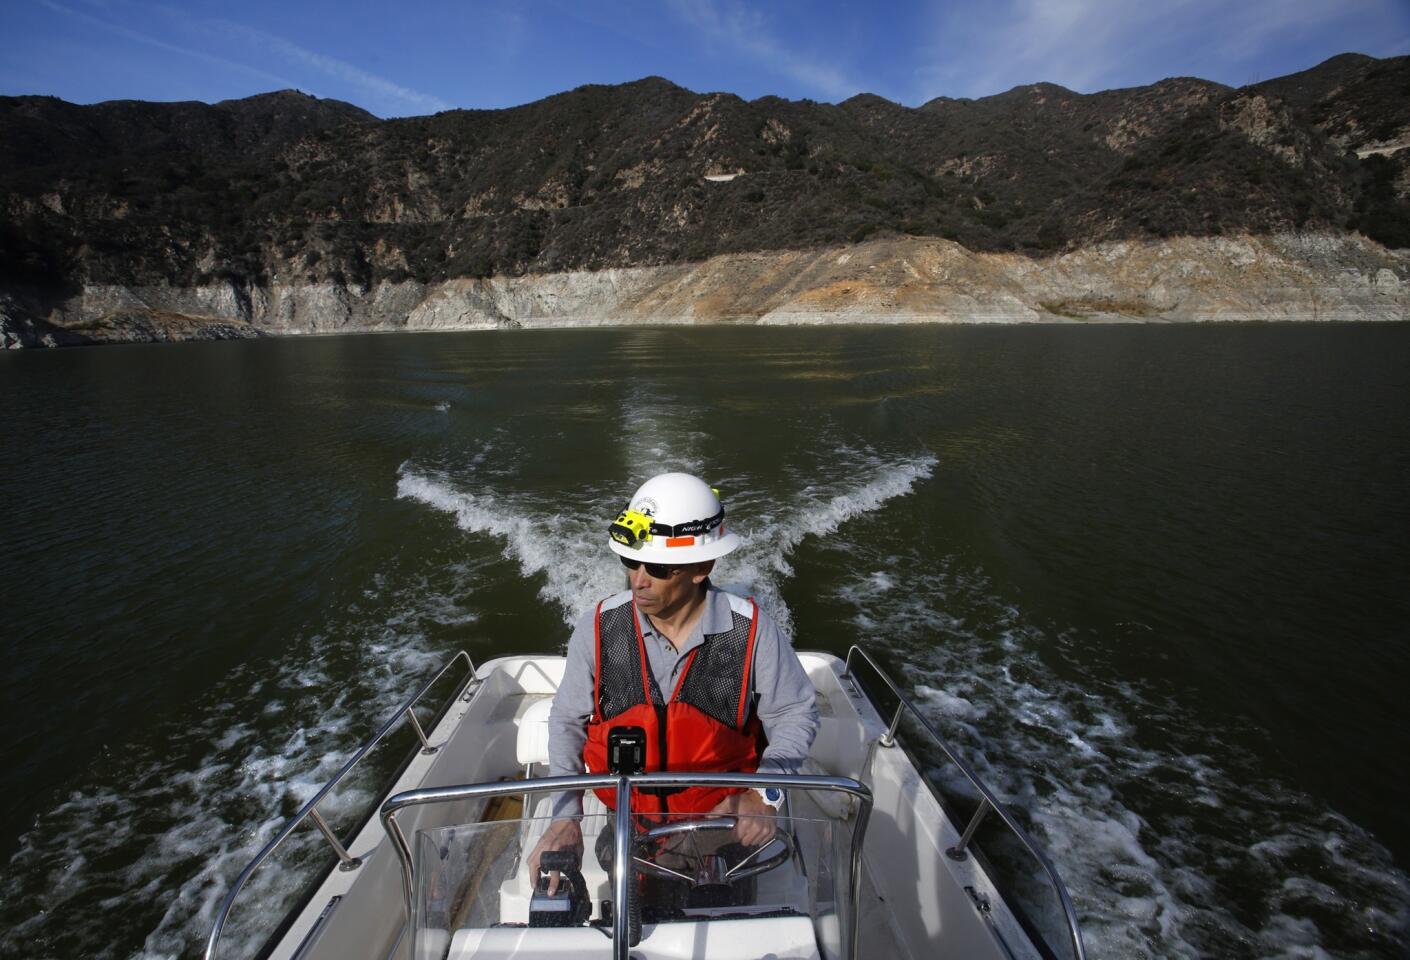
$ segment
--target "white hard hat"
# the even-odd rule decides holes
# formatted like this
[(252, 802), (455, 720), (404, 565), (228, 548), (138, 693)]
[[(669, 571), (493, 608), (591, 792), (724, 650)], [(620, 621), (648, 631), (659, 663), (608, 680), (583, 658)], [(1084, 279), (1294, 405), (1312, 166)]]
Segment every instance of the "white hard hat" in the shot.
[(723, 508), (716, 491), (700, 479), (685, 473), (664, 473), (645, 481), (609, 528), (611, 550), (622, 556), (648, 563), (687, 564), (717, 559), (736, 549), (742, 543), (738, 535), (726, 532)]

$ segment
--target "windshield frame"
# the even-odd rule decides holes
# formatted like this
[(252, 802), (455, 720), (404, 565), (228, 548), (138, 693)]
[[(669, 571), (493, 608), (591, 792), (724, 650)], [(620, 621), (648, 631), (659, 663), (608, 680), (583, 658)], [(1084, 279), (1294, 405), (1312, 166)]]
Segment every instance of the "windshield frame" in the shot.
[(752, 789), (772, 786), (794, 790), (838, 792), (856, 799), (851, 817), (850, 884), (850, 904), (847, 912), (846, 959), (853, 960), (859, 956), (859, 932), (858, 913), (860, 905), (863, 843), (872, 805), (872, 791), (860, 781), (845, 777), (790, 774), (658, 772), (628, 775), (596, 774), (468, 784), (406, 791), (390, 798), (381, 806), (380, 819), (402, 866), (406, 930), (414, 932), (416, 915), (416, 878), (412, 846), (397, 814), (428, 805), (570, 790), (615, 789), (615, 852), (612, 868), (613, 904), (613, 948), (615, 960), (629, 960), (629, 918), (635, 870), (630, 847), (633, 830), (630, 798), (633, 787), (713, 786)]

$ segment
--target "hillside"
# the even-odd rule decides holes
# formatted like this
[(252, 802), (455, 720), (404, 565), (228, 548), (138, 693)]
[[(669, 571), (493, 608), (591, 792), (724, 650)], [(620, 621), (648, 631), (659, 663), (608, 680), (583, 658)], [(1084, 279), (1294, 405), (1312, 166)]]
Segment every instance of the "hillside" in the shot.
[(326, 284), (365, 291), (375, 286), (690, 263), (730, 254), (824, 249), (875, 239), (925, 237), (951, 241), (970, 251), (1043, 258), (1119, 241), (1156, 242), (1178, 237), (1362, 234), (1391, 249), (1410, 246), (1410, 58), (1381, 60), (1348, 54), (1298, 74), (1239, 89), (1188, 78), (1086, 96), (1042, 83), (977, 100), (938, 99), (912, 109), (866, 94), (835, 105), (693, 92), (656, 77), (617, 86), (587, 86), (518, 108), (382, 121), (350, 105), (287, 91), (216, 104), (112, 102), (83, 107), (44, 97), (0, 97), (0, 286), (12, 314), (40, 320), (90, 285), (197, 288), (224, 283), (244, 296), (273, 285)]

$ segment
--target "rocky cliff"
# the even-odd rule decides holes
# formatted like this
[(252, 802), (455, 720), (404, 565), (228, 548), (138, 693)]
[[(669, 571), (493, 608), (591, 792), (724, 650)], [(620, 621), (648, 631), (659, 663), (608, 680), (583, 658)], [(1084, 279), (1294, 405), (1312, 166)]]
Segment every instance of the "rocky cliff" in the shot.
[(837, 105), (695, 93), (655, 78), (614, 87), (586, 87), (518, 108), (383, 121), (348, 105), (286, 92), (212, 105), (114, 102), (82, 107), (43, 97), (0, 98), (0, 336), (8, 345), (562, 322), (1046, 319), (1122, 316), (1147, 319), (1404, 317), (1405, 255), (1410, 245), (1410, 60), (1343, 55), (1306, 72), (1238, 90), (1186, 77), (1088, 96), (1041, 83), (980, 100), (939, 99), (913, 109), (864, 95)]
[(1391, 251), (1360, 236), (1279, 235), (1110, 242), (1046, 257), (971, 251), (952, 241), (913, 238), (882, 240), (816, 250), (723, 255), (695, 263), (420, 283), (388, 280), (366, 287), (324, 280), (249, 286), (227, 280), (195, 286), (88, 284), (69, 299), (52, 304), (46, 320), (33, 319), (38, 305), (0, 295), (0, 337), (10, 346), (405, 330), (460, 330), (546, 326), (743, 322), (767, 324), (835, 323), (1288, 320), (1410, 320), (1410, 253)]

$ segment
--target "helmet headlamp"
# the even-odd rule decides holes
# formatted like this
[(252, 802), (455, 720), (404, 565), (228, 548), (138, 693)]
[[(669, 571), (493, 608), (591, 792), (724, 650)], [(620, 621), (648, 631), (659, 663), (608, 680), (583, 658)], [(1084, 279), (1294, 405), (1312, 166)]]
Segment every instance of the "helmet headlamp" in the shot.
[(648, 515), (629, 509), (624, 509), (609, 527), (609, 534), (613, 540), (627, 547), (635, 547), (652, 539), (652, 521)]

